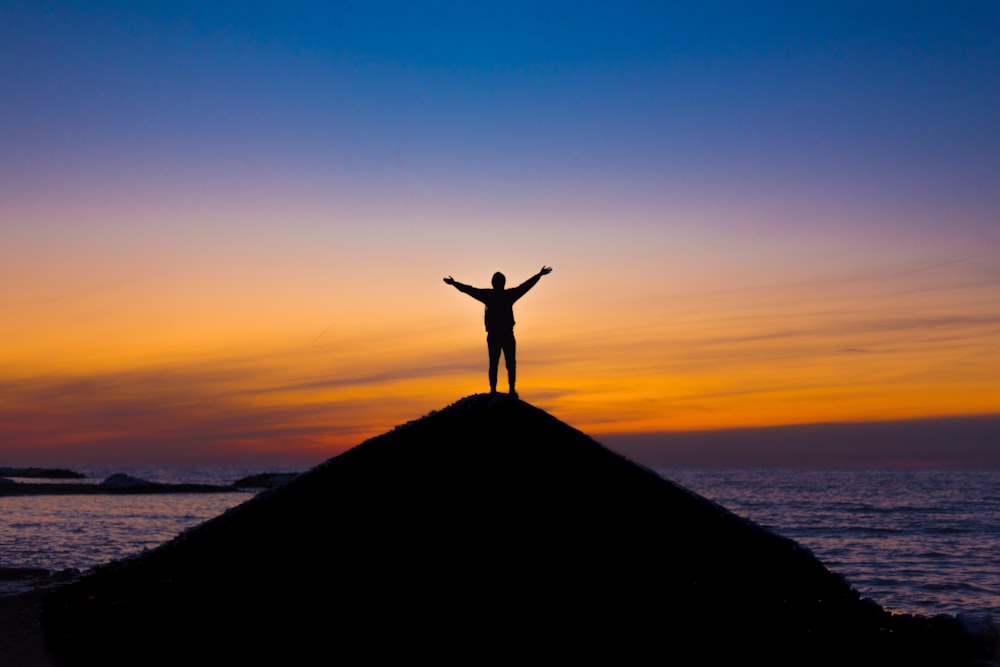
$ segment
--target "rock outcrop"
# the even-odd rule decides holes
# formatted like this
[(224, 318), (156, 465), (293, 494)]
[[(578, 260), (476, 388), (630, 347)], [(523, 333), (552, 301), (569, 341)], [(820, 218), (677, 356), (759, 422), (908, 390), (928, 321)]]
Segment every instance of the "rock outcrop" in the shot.
[(0, 497), (7, 496), (76, 495), (137, 495), (183, 493), (222, 493), (253, 490), (247, 487), (240, 487), (235, 485), (223, 485), (188, 483), (168, 483), (154, 482), (121, 473), (114, 473), (99, 483), (73, 483), (43, 482), (21, 483), (0, 477)]
[(268, 472), (264, 473), (259, 473), (241, 478), (232, 483), (233, 486), (240, 489), (255, 489), (274, 488), (284, 484), (296, 477), (299, 473), (289, 473)]
[(82, 479), (86, 476), (81, 473), (63, 468), (16, 467), (0, 467), (0, 477), (14, 477), (38, 479)]
[(627, 664), (641, 659), (684, 665), (967, 665), (975, 651), (957, 625), (946, 620), (897, 618), (860, 596), (805, 549), (617, 455), (584, 434), (524, 402), (501, 396), (476, 395), (371, 439), (141, 556), (108, 565), (51, 593), (44, 613), (54, 656), (61, 665), (125, 664), (142, 654), (144, 664), (276, 664), (536, 662)]

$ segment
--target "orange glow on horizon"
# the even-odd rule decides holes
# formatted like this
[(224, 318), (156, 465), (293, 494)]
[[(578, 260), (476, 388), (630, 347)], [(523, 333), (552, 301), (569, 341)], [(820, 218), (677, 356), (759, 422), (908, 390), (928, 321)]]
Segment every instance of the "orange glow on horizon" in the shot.
[(410, 254), (404, 244), (373, 256), (366, 250), (329, 256), (338, 246), (236, 246), (224, 252), (202, 248), (177, 268), (177, 256), (142, 247), (122, 261), (110, 255), (70, 257), (56, 275), (21, 259), (8, 266), (21, 280), (0, 282), (0, 298), (6, 305), (5, 344), (0, 351), (0, 420), (8, 450), (23, 460), (32, 452), (139, 460), (325, 457), (472, 393), (487, 391), (482, 305), (440, 282), (445, 275), (483, 286), (497, 268), (515, 285), (548, 263), (556, 270), (516, 304), (519, 390), (522, 397), (591, 435), (1000, 413), (1000, 346), (996, 345), (1000, 313), (987, 259), (936, 264), (906, 256), (891, 263), (859, 253), (847, 264), (825, 261), (825, 238), (811, 246), (799, 238), (793, 279), (776, 270), (689, 262), (684, 246), (665, 267), (658, 253), (666, 233), (651, 227), (630, 260), (610, 236), (606, 247), (617, 267), (605, 272), (546, 237), (539, 239), (541, 262), (505, 261), (493, 255), (456, 261), (447, 247)]

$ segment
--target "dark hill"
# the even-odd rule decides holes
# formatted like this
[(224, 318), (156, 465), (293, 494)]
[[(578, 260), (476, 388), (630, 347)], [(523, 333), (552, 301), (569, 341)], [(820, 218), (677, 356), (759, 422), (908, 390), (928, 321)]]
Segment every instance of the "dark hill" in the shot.
[(782, 664), (921, 665), (968, 664), (969, 651), (956, 625), (939, 619), (898, 619), (863, 599), (805, 550), (609, 451), (589, 437), (528, 404), (502, 396), (475, 395), (374, 438), (142, 556), (112, 564), (52, 593), (46, 604), (46, 627), (56, 659), (63, 665), (168, 664), (324, 664), (386, 661), (479, 663), (493, 660), (627, 662), (644, 656), (669, 664)]

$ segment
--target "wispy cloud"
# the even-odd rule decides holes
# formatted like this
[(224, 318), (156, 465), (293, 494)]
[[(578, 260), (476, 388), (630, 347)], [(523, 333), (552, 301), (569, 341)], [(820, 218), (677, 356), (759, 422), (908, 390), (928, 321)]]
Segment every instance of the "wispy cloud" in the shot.
[(81, 375), (23, 377), (0, 384), (0, 420), (7, 449), (22, 458), (62, 456), (68, 459), (111, 457), (115, 461), (171, 460), (176, 461), (219, 460), (242, 455), (279, 459), (326, 457), (433, 407), (435, 390), (422, 394), (406, 387), (415, 380), (433, 383), (433, 378), (471, 371), (470, 364), (439, 361), (388, 366), (376, 372), (330, 377), (323, 370), (303, 365), (300, 351), (285, 355), (269, 354), (257, 359), (237, 358)]

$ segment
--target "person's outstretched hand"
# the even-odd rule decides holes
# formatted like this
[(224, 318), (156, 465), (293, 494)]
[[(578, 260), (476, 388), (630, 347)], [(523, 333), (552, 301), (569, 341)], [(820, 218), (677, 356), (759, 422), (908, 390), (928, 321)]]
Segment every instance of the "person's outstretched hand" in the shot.
[(552, 272), (552, 268), (550, 267), (543, 266), (539, 273), (540, 277), (548, 274)]
[(442, 280), (449, 285), (453, 285), (455, 281), (454, 280), (450, 275)]

